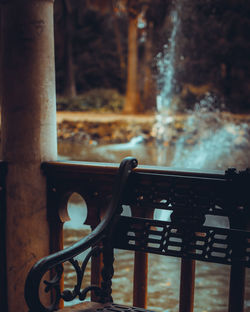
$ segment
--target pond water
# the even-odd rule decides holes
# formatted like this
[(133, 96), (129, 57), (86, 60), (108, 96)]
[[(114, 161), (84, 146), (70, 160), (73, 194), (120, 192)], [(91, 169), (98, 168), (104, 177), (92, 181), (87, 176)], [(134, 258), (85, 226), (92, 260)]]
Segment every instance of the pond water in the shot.
[[(58, 148), (59, 154), (62, 159), (68, 159), (89, 161), (110, 162), (120, 163), (123, 158), (127, 156), (135, 156), (138, 160), (139, 164), (148, 165), (156, 165), (178, 168), (184, 168), (208, 170), (225, 170), (230, 167), (235, 167), (239, 170), (243, 170), (250, 166), (250, 115), (236, 115), (210, 111), (206, 109), (200, 108), (196, 111), (187, 113), (181, 120), (175, 115), (167, 111), (157, 115), (155, 123), (153, 127), (149, 138), (145, 139), (143, 133), (133, 138), (128, 142), (120, 144), (115, 144), (101, 145), (94, 141), (90, 141), (92, 144), (67, 141), (58, 142)], [(116, 129), (122, 132), (122, 129)]]

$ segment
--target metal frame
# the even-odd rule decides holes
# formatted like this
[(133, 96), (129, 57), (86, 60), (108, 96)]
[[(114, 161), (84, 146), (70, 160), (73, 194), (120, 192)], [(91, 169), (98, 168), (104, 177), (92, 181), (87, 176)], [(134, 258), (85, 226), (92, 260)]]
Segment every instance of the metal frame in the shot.
[[(127, 158), (121, 164), (113, 188), (113, 194), (110, 198), (111, 185), (118, 168), (112, 165), (98, 165), (89, 163), (84, 165), (59, 163), (46, 163), (42, 165), (48, 181), (48, 216), (51, 221), (51, 228), (55, 227), (55, 222), (60, 222), (58, 215), (60, 199), (76, 190), (86, 198), (89, 205), (86, 223), (93, 227), (97, 226), (91, 234), (72, 246), (49, 256), (39, 261), (31, 270), (26, 281), (25, 292), (25, 297), (31, 312), (53, 311), (58, 307), (60, 299), (67, 300), (72, 300), (77, 296), (84, 301), (87, 292), (92, 290), (97, 301), (101, 302), (112, 302), (111, 290), (113, 271), (113, 249), (117, 248), (136, 251), (136, 259), (145, 264), (135, 270), (135, 279), (142, 274), (146, 275), (147, 253), (154, 253), (182, 258), (181, 288), (180, 295), (180, 311), (192, 311), (193, 305), (195, 270), (195, 260), (207, 261), (232, 265), (229, 304), (229, 312), (243, 311), (245, 267), (250, 267), (250, 234), (248, 230), (250, 195), (248, 190), (250, 179), (249, 170), (238, 172), (232, 168), (225, 173), (190, 172), (169, 170), (161, 168), (135, 168), (138, 162), (133, 158)], [(98, 258), (101, 253), (103, 257), (102, 284), (96, 276), (93, 280), (97, 282), (81, 291), (81, 283), (86, 265), (90, 258)], [(73, 290), (61, 291), (60, 285), (63, 273), (62, 263), (69, 261), (76, 271), (77, 283)], [(45, 282), (47, 291), (54, 289), (55, 298), (51, 307), (44, 307), (39, 298), (39, 285), (45, 273), (52, 270), (53, 277), (51, 281)], [(203, 225), (208, 215), (228, 217), (230, 228), (224, 228)], [(146, 304), (146, 295), (141, 293), (141, 289), (147, 289), (145, 280), (142, 286), (135, 286), (134, 293), (134, 305), (138, 305), (143, 308)], [(170, 220), (154, 220), (153, 215), (155, 209), (170, 210), (171, 214)], [(73, 257), (92, 247), (81, 267)], [(120, 216), (122, 205), (129, 205), (132, 212), (132, 217)], [(102, 209), (106, 210), (106, 202), (110, 202), (104, 217), (98, 226)], [(143, 300), (137, 298), (145, 296)]]

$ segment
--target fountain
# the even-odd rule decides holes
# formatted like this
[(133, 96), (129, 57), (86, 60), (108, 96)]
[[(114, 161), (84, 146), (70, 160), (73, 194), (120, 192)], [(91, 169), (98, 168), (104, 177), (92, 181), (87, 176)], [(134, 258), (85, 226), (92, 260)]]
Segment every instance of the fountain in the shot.
[(248, 121), (224, 111), (224, 105), (222, 100), (209, 91), (204, 92), (203, 98), (194, 104), (194, 109), (188, 110), (181, 114), (178, 109), (180, 102), (180, 97), (178, 97), (178, 82), (175, 78), (175, 63), (184, 59), (180, 51), (177, 51), (177, 45), (178, 37), (181, 33), (181, 25), (179, 14), (181, 8), (180, 1), (176, 1), (171, 14), (172, 30), (169, 42), (163, 47), (163, 53), (157, 54), (157, 61), (159, 76), (160, 93), (157, 97), (157, 112), (156, 122), (152, 132), (156, 140), (156, 147), (158, 156), (157, 160), (157, 164), (180, 168), (205, 169), (220, 169), (224, 170), (228, 167), (235, 166), (239, 169), (243, 169), (249, 165), (249, 152), (250, 148), (249, 139), (250, 130)]

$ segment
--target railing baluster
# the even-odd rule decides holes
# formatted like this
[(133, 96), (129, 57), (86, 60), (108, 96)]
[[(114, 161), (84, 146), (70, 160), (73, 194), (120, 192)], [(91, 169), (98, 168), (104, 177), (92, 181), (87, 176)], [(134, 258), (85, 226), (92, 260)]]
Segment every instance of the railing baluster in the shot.
[[(137, 307), (144, 308), (148, 307), (147, 306), (147, 300), (148, 278), (148, 255), (149, 254), (137, 251), (135, 252), (134, 263), (134, 271), (133, 294), (133, 305)], [(135, 217), (149, 218), (153, 218), (154, 211), (152, 210), (144, 210), (138, 209), (137, 205), (136, 207), (131, 205), (132, 215)], [(142, 231), (141, 233), (137, 233), (137, 235), (144, 235)]]
[[(64, 239), (63, 232), (63, 223), (58, 219), (54, 220), (52, 219), (50, 223), (50, 252), (53, 253), (63, 249), (63, 243)], [(60, 288), (62, 292), (64, 288), (64, 274), (63, 274), (60, 280)], [(58, 307), (59, 309), (64, 307), (64, 301), (61, 299)], [(53, 272), (51, 272), (52, 274), (53, 276)]]
[(134, 267), (134, 277), (133, 298), (133, 305), (137, 307), (144, 308), (146, 308), (147, 302), (147, 287), (148, 267), (148, 254), (141, 252), (135, 252)]
[[(101, 278), (102, 260), (102, 254), (98, 255), (94, 255), (91, 259), (91, 285), (96, 285), (100, 286), (101, 284)], [(94, 292), (95, 291), (91, 291), (91, 301), (97, 301), (98, 298), (97, 297)]]
[(243, 263), (241, 262), (236, 262), (231, 265), (230, 279), (229, 300), (229, 306), (228, 311), (231, 312), (243, 312), (244, 310), (244, 301), (245, 281), (245, 267)]
[(181, 264), (181, 270), (180, 289), (179, 308), (179, 312), (191, 312), (193, 311), (194, 303), (194, 298), (195, 276), (195, 260), (187, 259), (182, 259)]

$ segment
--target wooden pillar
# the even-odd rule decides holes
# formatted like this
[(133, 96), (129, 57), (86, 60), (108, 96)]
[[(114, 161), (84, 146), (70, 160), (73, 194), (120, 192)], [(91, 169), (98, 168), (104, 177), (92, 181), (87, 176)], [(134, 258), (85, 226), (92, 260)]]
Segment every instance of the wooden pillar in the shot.
[(5, 0), (2, 7), (3, 15), (3, 44), (1, 41), (2, 55), (2, 150), (3, 159), (8, 163), (8, 170), (6, 184), (6, 256), (8, 311), (12, 312), (16, 311), (23, 312), (28, 310), (24, 300), (24, 285), (27, 274), (34, 262), (49, 253), (49, 230), (46, 213), (46, 181), (40, 169), (41, 162), (49, 160), (55, 160), (57, 156), (56, 128), (55, 81), (54, 60), (53, 15), (53, 0)]

